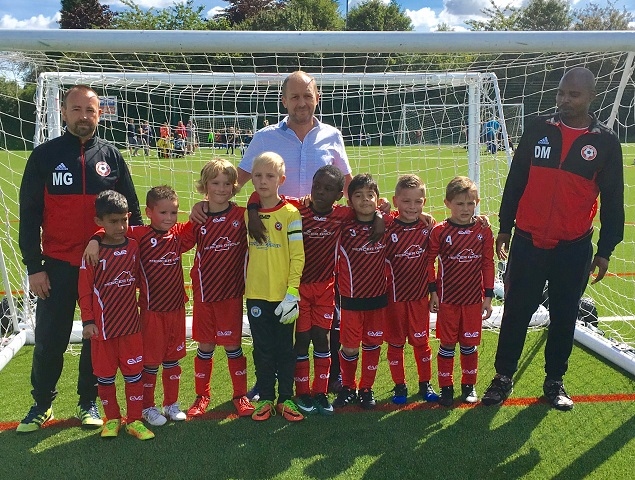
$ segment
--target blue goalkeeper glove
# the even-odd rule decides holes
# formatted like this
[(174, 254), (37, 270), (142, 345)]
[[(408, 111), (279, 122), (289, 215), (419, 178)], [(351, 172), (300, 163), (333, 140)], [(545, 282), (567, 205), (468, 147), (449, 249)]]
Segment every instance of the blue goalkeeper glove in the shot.
[(285, 324), (293, 323), (299, 317), (299, 293), (297, 288), (292, 287), (288, 287), (285, 297), (276, 308), (274, 312), (275, 314), (280, 316), (280, 323)]

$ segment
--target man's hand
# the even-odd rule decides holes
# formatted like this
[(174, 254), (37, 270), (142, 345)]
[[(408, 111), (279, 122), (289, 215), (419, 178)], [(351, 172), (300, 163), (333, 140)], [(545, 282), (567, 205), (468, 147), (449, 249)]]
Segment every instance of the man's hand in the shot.
[(508, 257), (509, 247), (511, 236), (510, 234), (503, 233), (499, 233), (496, 238), (495, 247), (497, 256), (499, 260), (506, 260)]
[(280, 323), (285, 324), (293, 323), (299, 317), (299, 293), (297, 288), (292, 287), (288, 287), (285, 297), (276, 308), (274, 312), (276, 315), (280, 315)]
[(267, 239), (267, 230), (259, 216), (257, 209), (248, 209), (248, 230), (249, 236), (257, 242), (261, 244), (265, 243)]
[(41, 299), (45, 299), (49, 297), (51, 287), (48, 275), (45, 271), (43, 271), (28, 276), (30, 289), (37, 297)]
[(491, 317), (493, 309), (492, 308), (492, 298), (490, 297), (485, 297), (483, 302), (482, 305), (482, 319), (485, 320)]
[(98, 329), (96, 325), (94, 324), (89, 324), (85, 326), (84, 325), (82, 332), (82, 338), (87, 340), (97, 336), (98, 334)]
[(476, 215), (475, 218), (477, 222), (481, 223), (483, 227), (491, 227), (488, 216), (486, 215)]
[(190, 214), (189, 219), (192, 223), (199, 224), (203, 224), (207, 221), (208, 203), (207, 201), (202, 201), (197, 203), (193, 206)]
[(591, 281), (591, 285), (592, 285), (602, 280), (608, 270), (609, 260), (603, 257), (595, 256), (591, 264), (590, 269), (589, 275), (593, 275), (597, 267), (598, 272), (594, 279)]
[(94, 240), (90, 240), (86, 248), (85, 249), (82, 257), (85, 263), (93, 266), (97, 266), (99, 259), (99, 241), (92, 239)]

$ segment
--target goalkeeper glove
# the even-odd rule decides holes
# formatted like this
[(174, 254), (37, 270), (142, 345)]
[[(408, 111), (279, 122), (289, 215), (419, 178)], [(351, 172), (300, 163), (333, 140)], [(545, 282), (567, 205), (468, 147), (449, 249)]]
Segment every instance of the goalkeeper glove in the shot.
[(280, 323), (285, 324), (293, 323), (299, 317), (299, 293), (297, 288), (292, 287), (288, 287), (285, 297), (276, 308), (274, 312), (276, 315), (280, 315)]

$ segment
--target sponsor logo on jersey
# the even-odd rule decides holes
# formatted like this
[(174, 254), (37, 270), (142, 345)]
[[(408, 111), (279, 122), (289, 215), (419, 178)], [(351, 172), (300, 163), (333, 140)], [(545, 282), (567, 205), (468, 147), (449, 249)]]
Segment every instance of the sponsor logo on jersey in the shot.
[(69, 172), (55, 172), (55, 170), (52, 174), (52, 182), (54, 186), (64, 185), (69, 186), (73, 184), (73, 175)]
[(383, 331), (367, 331), (367, 335), (370, 337), (379, 337), (383, 336)]
[(482, 234), (478, 234), (477, 236), (477, 240), (482, 241), (483, 241), (483, 236)]
[(548, 137), (545, 136), (537, 142), (539, 146), (540, 145), (549, 145), (549, 142)]
[(281, 231), (283, 227), (281, 223), (280, 222), (276, 222), (274, 226), (276, 230)]
[(161, 264), (165, 266), (169, 266), (178, 264), (180, 260), (180, 256), (175, 252), (168, 252), (158, 259), (153, 259), (149, 260), (149, 263), (154, 263)]
[(262, 313), (261, 309), (257, 306), (253, 306), (250, 311), (252, 316), (258, 318)]
[(466, 338), (478, 338), (480, 334), (478, 331), (474, 331), (476, 332), (464, 332), (463, 336)]
[(113, 253), (114, 256), (120, 256), (125, 255), (127, 254), (127, 250), (125, 249), (121, 250), (115, 250)]
[(312, 238), (322, 238), (334, 235), (334, 232), (328, 231), (327, 229), (320, 227), (314, 227), (303, 231), (303, 235)]
[(328, 218), (327, 217), (317, 216), (312, 216), (313, 220), (323, 222), (327, 221)]
[(55, 169), (57, 171), (67, 171), (68, 169), (65, 165), (64, 163), (60, 163)]
[(231, 241), (228, 237), (220, 237), (215, 240), (212, 244), (204, 248), (205, 251), (209, 250), (213, 250), (217, 252), (226, 251), (233, 247), (239, 246), (241, 242), (235, 242)]
[(239, 221), (235, 220), (232, 223), (232, 227), (237, 228), (239, 227), (240, 223)]
[(105, 283), (104, 286), (109, 286), (126, 287), (134, 284), (136, 280), (134, 276), (128, 271), (123, 271), (114, 279), (109, 282)]
[(97, 174), (103, 177), (107, 177), (111, 172), (111, 170), (110, 166), (107, 162), (103, 161), (101, 161), (96, 163), (95, 168)]
[(220, 216), (222, 217), (214, 217), (212, 221), (214, 222), (212, 223), (221, 223), (226, 221), (226, 217), (224, 216)]
[(424, 253), (424, 249), (419, 245), (413, 244), (408, 247), (403, 253), (395, 254), (395, 257), (404, 257), (409, 259), (413, 259), (418, 258)]
[(467, 249), (467, 248), (455, 255), (449, 255), (449, 259), (453, 260), (457, 260), (462, 263), (469, 262), (480, 259), (482, 255), (475, 254), (472, 249)]
[(126, 363), (129, 365), (134, 365), (139, 363), (142, 362), (143, 358), (142, 355), (141, 355), (134, 358), (130, 358), (126, 360)]
[(375, 254), (381, 252), (385, 247), (385, 245), (379, 242), (373, 243), (368, 242), (360, 247), (356, 247), (352, 248), (352, 251), (357, 252), (361, 252), (365, 254)]
[(264, 219), (269, 219), (270, 217), (270, 215), (266, 214), (259, 214), (259, 218)]
[(465, 229), (467, 230), (460, 230), (458, 231), (458, 235), (469, 235), (473, 232), (469, 229)]
[(595, 159), (597, 155), (597, 150), (594, 146), (590, 145), (585, 145), (581, 150), (581, 154), (583, 159), (587, 161), (591, 161)]

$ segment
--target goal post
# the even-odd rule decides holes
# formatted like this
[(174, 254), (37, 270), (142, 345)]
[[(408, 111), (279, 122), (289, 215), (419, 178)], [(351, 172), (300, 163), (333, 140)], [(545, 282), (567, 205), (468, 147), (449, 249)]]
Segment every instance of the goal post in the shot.
[[(480, 185), (480, 212), (490, 216), (494, 225), (512, 154), (527, 117), (554, 112), (556, 86), (565, 69), (584, 64), (597, 74), (598, 96), (592, 107), (600, 120), (612, 125), (623, 144), (627, 164), (635, 153), (630, 144), (635, 141), (635, 87), (632, 48), (635, 32), (215, 32), (72, 30), (21, 31), (0, 29), (0, 82), (15, 82), (16, 95), (0, 94), (0, 155), (5, 174), (0, 180), (2, 206), (7, 217), (3, 224), (3, 297), (13, 296), (12, 324), (22, 330), (33, 327), (30, 300), (24, 301), (25, 277), (17, 245), (18, 191), (25, 160), (33, 146), (62, 134), (60, 99), (71, 84), (90, 83), (108, 103), (107, 113), (98, 126), (99, 135), (117, 144), (125, 154), (140, 198), (153, 186), (165, 182), (177, 189), (183, 213), (201, 198), (192, 186), (203, 164), (215, 155), (226, 156), (225, 150), (201, 149), (183, 158), (157, 158), (153, 144), (151, 154), (132, 157), (126, 151), (125, 117), (150, 124), (156, 136), (161, 125), (192, 120), (203, 147), (209, 131), (228, 129), (253, 131), (279, 121), (286, 114), (280, 102), (280, 85), (289, 72), (301, 68), (314, 76), (321, 94), (317, 117), (341, 129), (354, 172), (371, 172), (378, 180), (381, 192), (390, 197), (399, 174), (415, 172), (426, 181), (429, 211), (438, 219), (444, 218), (443, 191), (453, 175), (468, 175)], [(627, 195), (627, 220), (625, 241), (616, 248), (607, 279), (587, 289), (600, 315), (598, 329), (632, 350), (635, 345), (635, 264), (634, 199)], [(479, 148), (483, 123), (492, 117), (500, 121), (502, 146), (494, 155)], [(4, 332), (2, 341), (4, 345), (18, 334)], [(227, 157), (236, 165), (240, 159), (239, 151)], [(415, 132), (420, 124), (424, 128), (418, 143)], [(248, 194), (243, 190), (236, 200), (244, 203)], [(189, 270), (191, 255), (183, 262)], [(32, 100), (23, 94), (32, 91)]]

